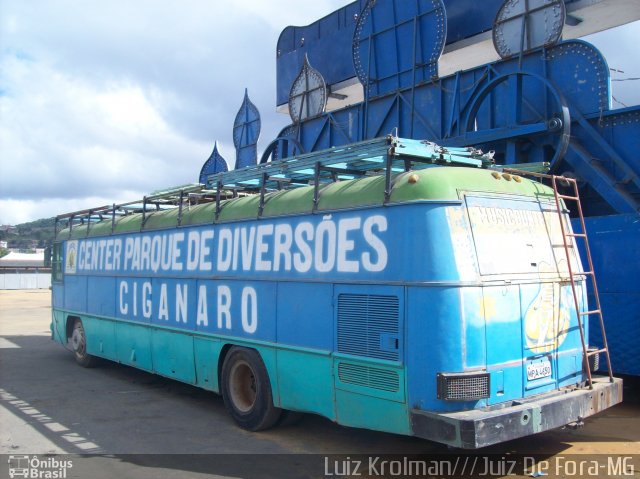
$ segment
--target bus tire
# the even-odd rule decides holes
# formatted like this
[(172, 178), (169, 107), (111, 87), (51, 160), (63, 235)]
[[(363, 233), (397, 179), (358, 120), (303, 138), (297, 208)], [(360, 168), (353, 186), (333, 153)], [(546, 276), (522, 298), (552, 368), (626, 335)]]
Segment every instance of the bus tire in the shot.
[(222, 394), (225, 406), (236, 423), (244, 429), (251, 431), (259, 431), (267, 429), (275, 425), (281, 416), (282, 410), (273, 405), (271, 386), (267, 370), (258, 352), (251, 349), (233, 347), (225, 358), (222, 370)]
[(75, 319), (71, 335), (71, 344), (76, 362), (81, 366), (87, 368), (95, 367), (97, 363), (97, 358), (94, 356), (87, 353), (87, 346), (86, 335), (82, 321), (79, 319)]

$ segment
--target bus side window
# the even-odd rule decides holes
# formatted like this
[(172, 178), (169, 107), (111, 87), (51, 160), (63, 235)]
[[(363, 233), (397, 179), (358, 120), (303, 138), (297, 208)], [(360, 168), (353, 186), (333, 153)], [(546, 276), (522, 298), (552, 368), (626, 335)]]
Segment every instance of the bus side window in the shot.
[(61, 249), (62, 243), (55, 243), (53, 246), (53, 256), (51, 264), (52, 270), (52, 277), (53, 281), (57, 281), (58, 282), (62, 281), (62, 254), (61, 256), (62, 247)]

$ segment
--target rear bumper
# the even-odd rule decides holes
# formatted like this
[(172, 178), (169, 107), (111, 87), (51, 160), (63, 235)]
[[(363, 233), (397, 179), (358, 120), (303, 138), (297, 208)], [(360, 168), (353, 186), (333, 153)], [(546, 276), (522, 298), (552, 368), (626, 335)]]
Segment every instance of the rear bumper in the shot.
[(460, 448), (475, 449), (561, 427), (581, 420), (622, 402), (622, 380), (614, 377), (614, 382), (609, 382), (609, 377), (594, 377), (594, 389), (564, 389), (521, 400), (508, 403), (504, 406), (488, 410), (474, 410), (439, 414), (416, 410), (411, 410), (411, 424), (414, 435)]

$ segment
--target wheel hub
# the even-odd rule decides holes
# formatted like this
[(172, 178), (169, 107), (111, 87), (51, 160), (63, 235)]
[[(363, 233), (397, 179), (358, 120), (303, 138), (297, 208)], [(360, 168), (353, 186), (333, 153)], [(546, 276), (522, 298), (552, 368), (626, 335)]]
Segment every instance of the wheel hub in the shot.
[(76, 327), (73, 331), (71, 341), (74, 352), (82, 354), (84, 351), (84, 335), (80, 328)]
[(256, 377), (254, 371), (248, 363), (244, 361), (238, 361), (231, 370), (230, 375), (230, 394), (234, 407), (243, 413), (247, 413), (253, 408), (256, 401), (257, 392), (256, 381)]

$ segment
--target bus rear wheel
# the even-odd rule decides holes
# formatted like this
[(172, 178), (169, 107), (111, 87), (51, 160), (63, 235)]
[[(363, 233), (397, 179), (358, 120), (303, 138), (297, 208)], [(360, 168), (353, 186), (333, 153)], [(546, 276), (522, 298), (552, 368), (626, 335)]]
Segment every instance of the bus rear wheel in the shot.
[(273, 406), (272, 391), (267, 370), (259, 354), (254, 350), (234, 347), (229, 352), (224, 361), (222, 371), (222, 393), (225, 406), (236, 423), (245, 430), (256, 431), (265, 430), (275, 425), (282, 414), (282, 409)]
[(89, 368), (94, 367), (97, 363), (97, 358), (94, 356), (87, 353), (87, 344), (85, 331), (81, 319), (75, 319), (71, 336), (71, 344), (76, 362), (83, 367)]

